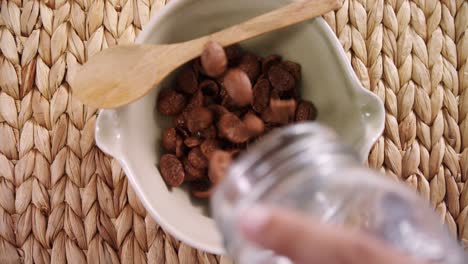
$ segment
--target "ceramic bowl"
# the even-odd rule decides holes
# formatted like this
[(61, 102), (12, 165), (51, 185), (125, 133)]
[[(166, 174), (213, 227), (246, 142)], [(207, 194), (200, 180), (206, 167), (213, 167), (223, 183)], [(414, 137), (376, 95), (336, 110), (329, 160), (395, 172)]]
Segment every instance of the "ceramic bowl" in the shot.
[[(136, 102), (121, 108), (101, 111), (96, 124), (96, 143), (104, 151), (119, 161), (131, 184), (148, 211), (165, 230), (176, 238), (191, 246), (211, 253), (222, 254), (224, 250), (221, 237), (213, 220), (209, 215), (207, 203), (194, 200), (183, 188), (167, 188), (158, 170), (158, 161), (161, 154), (160, 143), (162, 130), (167, 127), (168, 121), (155, 111), (156, 100), (159, 88)], [(338, 40), (322, 18), (318, 18), (283, 30), (267, 34), (241, 44), (246, 49), (252, 51), (259, 55), (279, 54), (290, 60), (298, 62), (302, 65), (303, 75), (301, 90), (303, 98), (313, 101), (319, 110), (318, 120), (337, 131), (344, 141), (350, 144), (364, 161), (371, 147), (383, 131), (384, 121), (384, 109), (380, 99), (362, 87), (353, 70)], [(264, 0), (260, 1), (244, 0), (172, 0), (169, 4), (154, 16), (139, 36), (137, 43), (164, 44), (185, 41), (208, 34), (287, 4), (287, 0)], [(161, 86), (169, 85), (173, 80), (173, 76), (169, 76)]]

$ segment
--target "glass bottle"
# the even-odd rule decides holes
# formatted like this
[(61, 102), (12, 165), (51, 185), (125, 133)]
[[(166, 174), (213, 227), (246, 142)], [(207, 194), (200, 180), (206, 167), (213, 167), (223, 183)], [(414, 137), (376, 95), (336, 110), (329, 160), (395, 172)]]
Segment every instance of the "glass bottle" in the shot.
[(226, 178), (217, 188), (211, 200), (212, 211), (216, 222), (224, 238), (224, 243), (228, 253), (240, 264), (274, 264), (291, 263), (288, 259), (259, 248), (245, 240), (237, 228), (239, 213), (245, 209), (259, 204), (290, 208), (312, 216), (325, 222), (362, 230), (371, 234), (406, 253), (433, 263), (463, 264), (463, 251), (442, 224), (436, 214), (421, 197), (402, 184), (395, 182), (376, 172), (365, 167), (358, 161), (357, 156), (349, 147), (341, 142), (334, 132), (316, 123), (303, 123), (294, 125), (271, 132), (236, 160), (229, 170)]

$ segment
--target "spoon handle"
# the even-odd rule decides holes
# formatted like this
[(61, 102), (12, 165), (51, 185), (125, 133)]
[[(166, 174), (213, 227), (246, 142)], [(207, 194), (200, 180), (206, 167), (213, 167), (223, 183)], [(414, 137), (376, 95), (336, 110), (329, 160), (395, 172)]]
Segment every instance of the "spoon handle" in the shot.
[(239, 24), (209, 35), (190, 41), (190, 45), (192, 49), (196, 48), (200, 52), (194, 52), (200, 54), (205, 43), (210, 40), (218, 42), (223, 46), (228, 46), (275, 30), (287, 27), (298, 23), (324, 14), (331, 11), (339, 8), (342, 4), (342, 0), (295, 0), (293, 3), (267, 13), (256, 17)]

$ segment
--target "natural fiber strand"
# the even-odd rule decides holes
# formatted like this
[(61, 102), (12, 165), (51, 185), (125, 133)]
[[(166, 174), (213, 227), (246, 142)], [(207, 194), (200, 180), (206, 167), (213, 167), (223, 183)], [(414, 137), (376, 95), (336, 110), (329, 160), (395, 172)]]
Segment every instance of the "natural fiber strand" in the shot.
[[(228, 258), (210, 255), (193, 249), (169, 237), (147, 213), (128, 183), (119, 165), (95, 147), (93, 138), (97, 111), (83, 105), (73, 97), (67, 82), (76, 67), (101, 50), (114, 45), (132, 43), (152, 15), (156, 13), (166, 4), (166, 0), (54, 0), (48, 1), (26, 0), (1, 0), (0, 11), (0, 253), (0, 263), (199, 263), (232, 263)], [(338, 37), (354, 69), (364, 86), (374, 92), (385, 102), (386, 114), (385, 132), (372, 149), (368, 162), (369, 166), (385, 172), (396, 180), (403, 180), (429, 201), (453, 234), (468, 248), (468, 114), (468, 2), (461, 0), (345, 0), (342, 9), (323, 16)]]

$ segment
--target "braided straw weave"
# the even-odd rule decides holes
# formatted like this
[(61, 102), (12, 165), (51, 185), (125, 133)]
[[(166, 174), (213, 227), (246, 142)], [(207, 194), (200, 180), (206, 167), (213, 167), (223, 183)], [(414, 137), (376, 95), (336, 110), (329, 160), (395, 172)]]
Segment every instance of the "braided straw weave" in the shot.
[[(133, 42), (150, 17), (165, 5), (166, 0), (0, 0), (0, 263), (120, 263), (231, 263), (227, 258), (210, 255), (193, 249), (167, 235), (147, 213), (131, 188), (117, 162), (101, 153), (93, 143), (96, 110), (84, 106), (72, 96), (67, 80), (75, 67), (97, 52), (110, 46)], [(429, 200), (453, 234), (468, 246), (468, 2), (464, 0), (345, 0), (341, 10), (324, 16), (339, 38), (355, 70), (365, 87), (376, 93), (385, 103), (387, 119), (384, 135), (373, 148), (369, 158), (369, 165), (405, 182)]]

